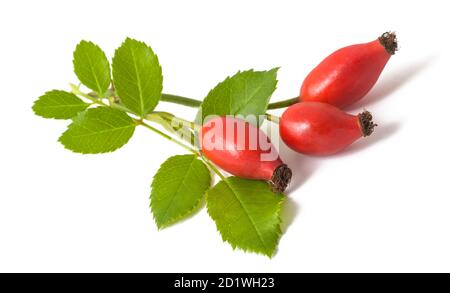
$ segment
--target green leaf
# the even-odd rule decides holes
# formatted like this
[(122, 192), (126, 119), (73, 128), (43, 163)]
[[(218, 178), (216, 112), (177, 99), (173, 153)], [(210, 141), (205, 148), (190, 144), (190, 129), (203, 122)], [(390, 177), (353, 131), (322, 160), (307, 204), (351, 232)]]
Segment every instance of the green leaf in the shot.
[[(271, 96), (276, 89), (277, 79), (277, 73), (278, 67), (268, 71), (256, 71), (250, 70), (236, 73), (234, 76), (227, 78), (212, 89), (204, 100), (200, 108), (196, 119), (197, 123), (202, 124), (205, 122), (205, 118), (210, 115), (217, 115), (221, 116), (228, 115), (255, 115), (257, 116), (265, 114)], [(256, 120), (248, 119), (249, 123), (250, 122), (255, 124)]]
[(215, 222), (218, 229), (222, 236), (223, 240), (230, 243), (233, 249), (237, 247), (246, 251), (250, 251), (263, 254), (271, 257), (274, 253), (281, 234), (280, 222), (281, 224), (280, 213), (281, 206), (284, 201), (284, 195), (280, 193), (274, 193), (266, 182), (262, 181), (244, 179), (237, 177), (229, 177), (217, 184), (207, 192), (207, 205), (208, 213)]
[(65, 119), (69, 119), (75, 116), (79, 112), (84, 111), (89, 105), (81, 100), (75, 95), (71, 93), (59, 90), (54, 90), (47, 92), (36, 100), (32, 108), (36, 115), (46, 118)]
[(195, 155), (178, 155), (170, 158), (163, 163), (154, 177), (152, 184), (151, 200), (150, 204), (153, 215), (158, 228), (163, 228), (175, 222), (194, 211), (201, 201), (206, 191), (211, 186), (211, 176), (209, 171), (203, 162), (197, 159)]
[(109, 62), (105, 54), (99, 46), (91, 42), (85, 41), (81, 41), (77, 46), (74, 52), (74, 57), (73, 61), (75, 73), (81, 82), (86, 86), (96, 92), (103, 97), (111, 83), (111, 75)]
[(157, 57), (149, 46), (142, 42), (127, 38), (120, 47), (116, 50), (112, 66), (114, 83), (116, 91), (122, 103), (129, 109), (141, 117), (143, 117), (155, 108), (161, 97), (162, 91), (162, 82), (163, 80), (161, 68)]
[(78, 114), (68, 128), (58, 140), (68, 149), (78, 153), (90, 154), (111, 152), (125, 145), (134, 133), (135, 125), (134, 121), (125, 113), (119, 110), (106, 107), (100, 107), (87, 110)]

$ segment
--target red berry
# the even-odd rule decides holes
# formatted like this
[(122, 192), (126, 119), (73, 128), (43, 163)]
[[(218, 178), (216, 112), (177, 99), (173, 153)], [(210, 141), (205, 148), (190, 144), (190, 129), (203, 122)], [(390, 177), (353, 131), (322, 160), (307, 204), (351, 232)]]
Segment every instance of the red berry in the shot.
[(301, 153), (316, 155), (328, 155), (336, 153), (348, 146), (361, 137), (369, 136), (373, 131), (376, 125), (372, 121), (372, 115), (366, 111), (357, 115), (351, 115), (344, 112), (338, 108), (325, 103), (313, 102), (302, 102), (290, 106), (283, 114), (280, 120), (280, 135), (284, 142), (292, 149)]
[(311, 71), (304, 81), (301, 88), (300, 97), (300, 101), (311, 101), (328, 103), (336, 106), (340, 108), (353, 104), (367, 94), (369, 90), (373, 87), (391, 56), (394, 55), (397, 49), (397, 41), (395, 33), (387, 32), (376, 40), (368, 43), (354, 45), (342, 48), (336, 51), (323, 60), (320, 64)]
[(292, 174), (290, 169), (281, 160), (275, 148), (268, 137), (257, 127), (249, 123), (244, 120), (231, 117), (218, 117), (208, 121), (200, 130), (201, 150), (204, 155), (215, 164), (229, 173), (243, 178), (265, 180), (269, 182), (276, 191), (284, 191), (290, 181)]

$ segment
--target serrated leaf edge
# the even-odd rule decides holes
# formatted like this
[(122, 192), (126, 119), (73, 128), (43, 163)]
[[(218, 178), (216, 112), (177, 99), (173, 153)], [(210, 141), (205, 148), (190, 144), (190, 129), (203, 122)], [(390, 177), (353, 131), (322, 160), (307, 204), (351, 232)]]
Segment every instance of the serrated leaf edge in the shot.
[[(105, 53), (100, 46), (95, 43), (91, 41), (82, 40), (77, 44), (75, 49), (73, 53), (72, 63), (74, 67), (74, 70), (75, 74), (82, 84), (83, 83), (86, 87), (90, 88), (82, 82), (81, 81), (76, 70), (75, 59), (75, 53), (79, 47), (82, 43), (86, 43), (95, 47), (100, 50), (100, 51), (108, 62), (109, 66), (108, 65), (109, 73), (109, 85), (111, 85), (112, 78), (111, 77), (112, 73), (111, 72), (111, 65)], [(97, 92), (100, 88), (100, 84), (96, 75), (97, 74), (91, 74), (94, 76), (96, 85), (99, 88), (95, 89), (90, 89), (96, 92), (101, 96), (102, 96), (109, 90), (107, 89), (103, 92)], [(89, 63), (91, 64), (92, 63), (90, 58), (88, 56)], [(92, 67), (90, 67), (91, 72), (93, 73)]]
[[(192, 208), (184, 213), (183, 213), (176, 217), (171, 218), (166, 224), (160, 225), (156, 219), (155, 215), (153, 211), (152, 202), (151, 200), (152, 192), (150, 192), (150, 205), (149, 205), (152, 212), (152, 217), (158, 229), (158, 231), (168, 227), (174, 224), (192, 213), (198, 208), (200, 207), (200, 203), (204, 200), (205, 200), (207, 191), (205, 191), (205, 193), (200, 197), (198, 199), (195, 203)], [(177, 155), (170, 157), (160, 165), (160, 167), (153, 177), (151, 187), (153, 191), (153, 185), (155, 176), (157, 175), (159, 171), (166, 162), (170, 159), (174, 157), (181, 156), (194, 156), (193, 163), (195, 159), (199, 161), (206, 166), (203, 162), (196, 157), (196, 155), (187, 154), (185, 155)], [(212, 180), (210, 172), (209, 171), (210, 178), (210, 182), (212, 182)]]
[[(127, 144), (133, 135), (137, 125), (133, 125), (133, 131), (128, 140), (122, 145), (113, 149), (107, 151), (99, 152), (79, 152), (71, 149), (66, 146), (61, 140), (66, 133), (70, 130), (69, 128), (72, 124), (74, 120), (78, 118), (82, 115), (86, 115), (87, 110), (91, 110), (90, 109), (85, 110), (80, 112), (75, 116), (72, 118), (72, 122), (67, 128), (60, 136), (57, 141), (67, 150), (71, 151), (73, 153), (85, 155), (103, 154), (115, 152), (117, 150), (121, 148)], [(91, 108), (91, 109), (95, 109), (96, 108)]]
[[(143, 118), (150, 112), (154, 110), (158, 104), (161, 99), (163, 88), (164, 80), (164, 76), (162, 71), (162, 67), (159, 61), (158, 55), (153, 51), (152, 47), (148, 45), (144, 42), (133, 38), (127, 37), (115, 51), (112, 60), (111, 66), (112, 70), (111, 69), (113, 81), (114, 79), (114, 61), (116, 58), (116, 54), (119, 49), (128, 41), (134, 41), (142, 44), (149, 48), (151, 52), (155, 57), (159, 70), (161, 73), (161, 80), (162, 86), (161, 93), (153, 108), (149, 110), (142, 114), (138, 113), (134, 113), (139, 117)], [(142, 102), (142, 98), (141, 89), (139, 90), (140, 92), (139, 97), (141, 101)], [(140, 106), (142, 112), (144, 112), (143, 106), (143, 102)], [(120, 95), (117, 91), (117, 88), (116, 90), (117, 94), (120, 100)]]
[[(46, 91), (43, 95), (39, 96), (33, 103), (32, 110), (35, 115), (46, 119), (65, 120), (69, 120), (76, 116), (80, 113), (86, 110), (90, 105), (78, 97), (79, 96), (73, 95), (76, 97), (82, 102), (83, 102), (86, 107), (84, 108), (86, 109), (81, 110), (72, 117), (70, 118), (59, 118), (47, 116), (42, 115), (38, 113), (37, 112), (35, 108), (36, 104), (40, 101), (41, 98), (48, 94), (56, 91), (61, 92), (72, 93), (62, 90), (49, 90), (51, 91)], [(76, 105), (71, 105), (74, 106)]]
[[(207, 94), (205, 98), (202, 102), (199, 107), (199, 110), (202, 110), (203, 103), (206, 98), (217, 88), (221, 86), (227, 82), (233, 77), (239, 74), (250, 72), (251, 73), (268, 73), (274, 71), (275, 73), (275, 79), (274, 90), (273, 90), (271, 95), (270, 95), (265, 103), (266, 112), (268, 107), (268, 106), (273, 95), (273, 94), (277, 89), (278, 81), (277, 77), (278, 71), (281, 67), (277, 66), (279, 67), (273, 67), (272, 69), (268, 70), (259, 70), (255, 71), (253, 68), (246, 70), (238, 70), (235, 74), (231, 75), (229, 75), (223, 80), (215, 85)], [(196, 122), (200, 118), (202, 123), (204, 119), (203, 115), (200, 116), (202, 117), (197, 118), (196, 116)], [(260, 126), (262, 124), (262, 120), (261, 122)]]
[[(278, 245), (282, 234), (281, 225), (282, 221), (281, 216), (281, 210), (282, 206), (286, 199), (284, 195), (280, 193), (280, 196), (283, 196), (277, 205), (276, 211), (277, 215), (277, 223), (273, 224), (275, 225), (276, 240), (275, 238), (275, 247), (273, 251), (262, 251), (254, 250), (242, 247), (232, 243), (226, 239), (222, 234), (219, 228), (219, 224), (213, 219), (210, 213), (210, 210), (208, 202), (209, 193), (215, 186), (221, 182), (225, 182), (230, 189), (233, 190), (228, 182), (224, 180), (221, 180), (215, 185), (206, 192), (206, 206), (208, 214), (215, 223), (217, 230), (221, 236), (223, 241), (229, 243), (233, 250), (237, 248), (245, 252), (249, 252), (263, 255), (272, 258), (277, 250)], [(240, 203), (239, 199), (238, 200)]]

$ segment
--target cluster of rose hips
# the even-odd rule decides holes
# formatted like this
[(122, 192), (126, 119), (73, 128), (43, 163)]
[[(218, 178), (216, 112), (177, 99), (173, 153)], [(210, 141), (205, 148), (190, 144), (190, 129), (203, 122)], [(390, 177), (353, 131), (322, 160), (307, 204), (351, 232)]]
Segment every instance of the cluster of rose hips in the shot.
[[(375, 40), (368, 43), (353, 45), (339, 49), (327, 57), (316, 67), (309, 74), (303, 82), (298, 100), (285, 111), (279, 120), (279, 132), (284, 143), (292, 149), (300, 153), (319, 156), (335, 154), (342, 150), (360, 138), (371, 135), (376, 125), (372, 121), (372, 116), (367, 110), (355, 116), (341, 110), (356, 102), (366, 95), (376, 82), (391, 56), (397, 51), (397, 41), (395, 33), (387, 32)], [(238, 146), (238, 137), (225, 137), (225, 130), (220, 138), (227, 148), (211, 150), (202, 146), (202, 153), (211, 161), (229, 173), (244, 178), (266, 180), (278, 191), (284, 191), (289, 183), (292, 175), (291, 171), (282, 161), (279, 157), (275, 160), (267, 161), (261, 160), (261, 155), (266, 151), (261, 148), (249, 149), (247, 139), (242, 149), (242, 144)], [(232, 125), (250, 130), (245, 133), (255, 133), (261, 137), (265, 137), (264, 133), (255, 126), (243, 120), (230, 117), (218, 117), (207, 122), (200, 130), (200, 139), (204, 139), (208, 132), (214, 129), (213, 124)]]

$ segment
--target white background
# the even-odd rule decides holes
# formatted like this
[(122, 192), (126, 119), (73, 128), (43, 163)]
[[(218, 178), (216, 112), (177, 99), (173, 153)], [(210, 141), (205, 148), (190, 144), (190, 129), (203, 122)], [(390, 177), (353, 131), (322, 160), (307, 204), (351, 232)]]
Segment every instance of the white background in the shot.
[[(42, 1), (0, 1), (0, 108), (0, 272), (450, 272), (449, 106), (450, 57), (448, 1), (309, 1), (303, 4), (297, 1)], [(364, 106), (372, 112), (379, 126), (373, 136), (357, 143), (341, 154), (327, 158), (304, 157), (281, 147), (282, 156), (296, 173), (288, 193), (288, 204), (283, 216), (285, 232), (273, 259), (232, 249), (220, 236), (205, 209), (184, 222), (158, 232), (148, 206), (151, 179), (161, 163), (171, 155), (184, 153), (182, 149), (144, 129), (138, 129), (129, 144), (114, 153), (102, 155), (78, 155), (65, 150), (56, 140), (68, 124), (64, 121), (47, 120), (34, 116), (31, 110), (32, 102), (49, 89), (68, 89), (68, 82), (77, 82), (72, 70), (72, 51), (82, 38), (98, 43), (110, 58), (127, 35), (147, 42), (159, 56), (163, 68), (165, 92), (201, 98), (219, 81), (241, 69), (255, 68), (262, 71), (280, 65), (278, 88), (272, 100), (279, 100), (295, 96), (305, 75), (328, 54), (342, 46), (370, 41), (386, 30), (396, 30), (401, 49), (390, 61), (378, 83), (365, 99), (348, 111), (358, 113)], [(190, 119), (194, 118), (195, 110), (163, 103), (158, 107)]]

